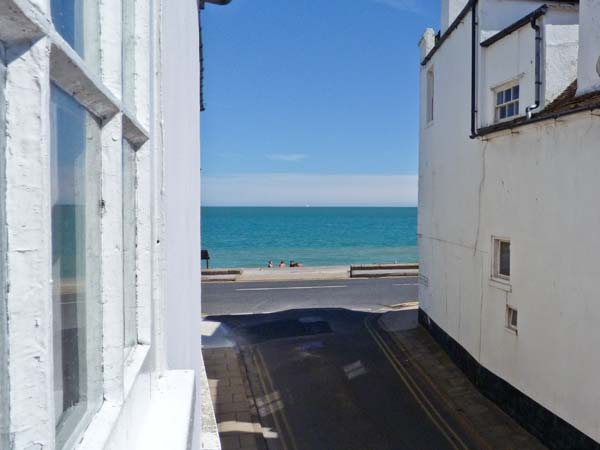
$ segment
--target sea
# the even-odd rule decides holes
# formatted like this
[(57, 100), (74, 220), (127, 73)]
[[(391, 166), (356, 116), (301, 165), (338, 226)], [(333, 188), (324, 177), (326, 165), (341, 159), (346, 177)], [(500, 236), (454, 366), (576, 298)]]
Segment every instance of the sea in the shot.
[(408, 262), (418, 262), (417, 235), (417, 207), (202, 207), (201, 247), (210, 253), (210, 268), (266, 267), (270, 259), (276, 267), (281, 260), (288, 265), (291, 260), (310, 266)]

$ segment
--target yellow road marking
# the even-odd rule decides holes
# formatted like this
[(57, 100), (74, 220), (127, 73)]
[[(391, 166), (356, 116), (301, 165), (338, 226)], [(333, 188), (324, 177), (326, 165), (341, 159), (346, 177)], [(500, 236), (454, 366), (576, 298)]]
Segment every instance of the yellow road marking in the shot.
[[(283, 399), (280, 394), (280, 400), (282, 404), (282, 409), (278, 411), (281, 415), (281, 419), (283, 420), (286, 430), (286, 434), (290, 441), (293, 449), (297, 450), (297, 447), (295, 439), (284, 409), (283, 406)], [(262, 355), (259, 349), (257, 348), (258, 355), (261, 361), (263, 369), (268, 381), (272, 391), (275, 392), (275, 387), (271, 377), (270, 373)]]
[[(268, 399), (270, 395), (267, 389), (267, 386), (264, 379), (261, 368), (254, 353), (252, 356), (257, 372), (260, 383), (263, 390), (265, 400), (266, 400), (263, 406), (267, 408), (271, 414), (275, 423), (275, 425), (280, 437), (280, 441), (284, 450), (288, 450), (283, 434), (281, 431), (282, 429), (277, 417), (276, 410), (272, 406)], [(258, 347), (256, 350), (258, 351)]]
[[(293, 433), (283, 407), (283, 400), (280, 394), (279, 399), (283, 408), (279, 410), (271, 407), (270, 402), (269, 404), (270, 410), (281, 436), (281, 441), (285, 450), (289, 447), (286, 445), (284, 437), (288, 439), (292, 449), (297, 450), (297, 447)], [(263, 356), (258, 347), (256, 347), (256, 355), (258, 355), (259, 364), (255, 358), (255, 360), (261, 384), (266, 396), (268, 388), (271, 392), (276, 392), (275, 387), (268, 369)], [(277, 416), (279, 415), (283, 423), (283, 429), (277, 417)], [(263, 373), (266, 378), (266, 384), (263, 377)], [(283, 432), (285, 428), (285, 433)]]
[[(443, 399), (450, 404), (451, 399), (440, 390), (427, 373), (414, 358), (411, 360), (412, 364), (433, 390)], [(472, 432), (475, 436), (471, 436), (478, 441), (480, 445), (489, 450), (494, 450), (483, 437), (470, 421), (465, 419), (461, 415), (457, 415), (456, 418), (466, 428)], [(410, 353), (404, 344), (396, 337), (392, 334), (391, 338), (400, 348), (405, 354), (409, 355)]]
[[(462, 440), (452, 429), (437, 410), (430, 402), (393, 353), (387, 344), (371, 326), (366, 318), (364, 322), (368, 331), (371, 335), (378, 346), (384, 354), (409, 391), (436, 427), (455, 450), (463, 449), (468, 450), (467, 446)], [(455, 440), (460, 444), (460, 447), (457, 446), (446, 430), (450, 433)]]

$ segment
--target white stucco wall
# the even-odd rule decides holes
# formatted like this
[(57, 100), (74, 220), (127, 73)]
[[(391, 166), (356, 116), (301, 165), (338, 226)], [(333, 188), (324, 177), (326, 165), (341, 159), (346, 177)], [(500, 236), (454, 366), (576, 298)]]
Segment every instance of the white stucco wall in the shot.
[[(135, 31), (128, 46), (136, 51), (125, 72), (135, 80), (128, 106), (123, 105), (121, 93), (122, 54), (121, 1), (109, 0), (98, 3), (98, 22), (90, 28), (100, 48), (98, 61), (83, 61), (53, 29), (46, 0), (8, 0), (0, 6), (0, 35), (2, 59), (7, 61), (6, 87), (2, 87), (0, 113), (7, 112), (0, 137), (1, 290), (0, 314), (0, 361), (8, 376), (0, 375), (0, 393), (0, 448), (4, 430), (12, 436), (12, 450), (42, 447), (51, 450), (56, 448), (55, 433), (51, 256), (50, 177), (49, 162), (51, 133), (49, 107), (50, 82), (57, 83), (101, 121), (98, 174), (103, 200), (98, 206), (100, 250), (97, 271), (101, 279), (102, 329), (102, 377), (103, 405), (74, 436), (77, 450), (199, 448), (200, 414), (199, 375), (203, 374), (200, 340), (200, 236), (199, 63), (196, 1), (134, 0), (136, 12)], [(137, 149), (137, 187), (136, 196), (137, 238), (136, 285), (138, 345), (126, 354), (123, 347), (122, 216), (121, 138), (127, 138)]]
[[(600, 341), (598, 294), (600, 239), (595, 231), (600, 224), (600, 214), (595, 206), (600, 158), (597, 151), (600, 140), (600, 114), (589, 112), (531, 125), (473, 140), (469, 139), (470, 101), (470, 19), (469, 15), (421, 71), (421, 107), (419, 203), (419, 245), (422, 282), (419, 295), (422, 309), (486, 368), (592, 438), (600, 442), (600, 420), (596, 411), (600, 398), (595, 375), (600, 368), (600, 356), (595, 349)], [(520, 73), (523, 108), (533, 95), (533, 30), (528, 26), (479, 52), (479, 126), (492, 123), (492, 99), (486, 91)], [(577, 43), (572, 9), (544, 17), (544, 96), (551, 98), (573, 81)], [(497, 31), (539, 6), (532, 2), (482, 0), (481, 22)], [(511, 239), (511, 273), (509, 288), (490, 281), (492, 261), (492, 235)], [(435, 118), (432, 124), (425, 124), (426, 70), (435, 70)], [(517, 307), (519, 314), (518, 335), (506, 329), (506, 305)], [(502, 13), (513, 2), (516, 9), (503, 17)], [(491, 8), (497, 3), (496, 15)]]

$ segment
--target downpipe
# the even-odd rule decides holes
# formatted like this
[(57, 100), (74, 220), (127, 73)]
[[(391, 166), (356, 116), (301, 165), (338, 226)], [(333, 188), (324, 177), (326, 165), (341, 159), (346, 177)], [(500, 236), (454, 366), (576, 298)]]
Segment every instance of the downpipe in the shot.
[(535, 76), (535, 103), (526, 107), (526, 117), (529, 121), (532, 117), (532, 111), (533, 111), (539, 108), (541, 100), (541, 44), (542, 46), (541, 27), (537, 23), (537, 19), (533, 18), (531, 21), (531, 25), (535, 32)]
[(477, 104), (477, 43), (478, 45), (477, 32), (478, 23), (477, 16), (477, 0), (473, 0), (471, 7), (471, 19), (472, 23), (471, 36), (471, 100), (471, 128), (470, 139), (474, 139), (478, 137), (476, 126)]

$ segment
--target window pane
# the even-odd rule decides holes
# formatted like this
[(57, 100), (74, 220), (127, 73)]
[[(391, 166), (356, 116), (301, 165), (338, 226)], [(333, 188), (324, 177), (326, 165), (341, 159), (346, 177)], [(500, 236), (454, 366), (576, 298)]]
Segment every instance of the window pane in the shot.
[(137, 314), (136, 281), (136, 203), (135, 199), (136, 189), (136, 157), (135, 152), (129, 143), (123, 139), (123, 248), (124, 314), (124, 347), (131, 347), (137, 344)]
[(518, 100), (515, 104), (515, 115), (518, 115), (519, 113), (519, 104)]
[(503, 93), (502, 91), (497, 93), (497, 97), (496, 104), (499, 105), (503, 103), (504, 103), (503, 98)]
[(516, 115), (515, 114), (515, 112), (514, 107), (515, 107), (514, 103), (512, 103), (507, 106), (507, 115), (508, 117)]
[(130, 112), (135, 112), (134, 89), (133, 85), (135, 70), (135, 4), (134, 0), (123, 0), (123, 68), (122, 72), (123, 94), (123, 102)]
[(510, 276), (510, 242), (501, 241), (499, 245), (499, 274), (508, 277)]
[(511, 89), (509, 89), (504, 92), (504, 101), (507, 102), (511, 101), (512, 99), (512, 93)]
[(102, 401), (101, 332), (102, 320), (99, 293), (99, 163), (97, 159), (98, 126), (92, 117), (71, 97), (53, 84), (51, 95), (52, 143), (51, 152), (52, 236), (53, 318), (54, 336), (55, 413), (57, 429), (57, 447), (61, 448), (76, 436), (78, 430), (89, 416), (98, 409)]
[(91, 21), (86, 20), (86, 18), (97, 18), (97, 0), (51, 0), (51, 14), (54, 25), (57, 31), (65, 40), (90, 66), (94, 67), (98, 59), (98, 44), (96, 32), (96, 24), (97, 20)]
[(501, 119), (506, 118), (506, 106), (502, 106), (501, 108), (500, 106), (500, 114), (499, 114)]
[(519, 98), (519, 85), (517, 85), (512, 88), (512, 96), (513, 100)]

